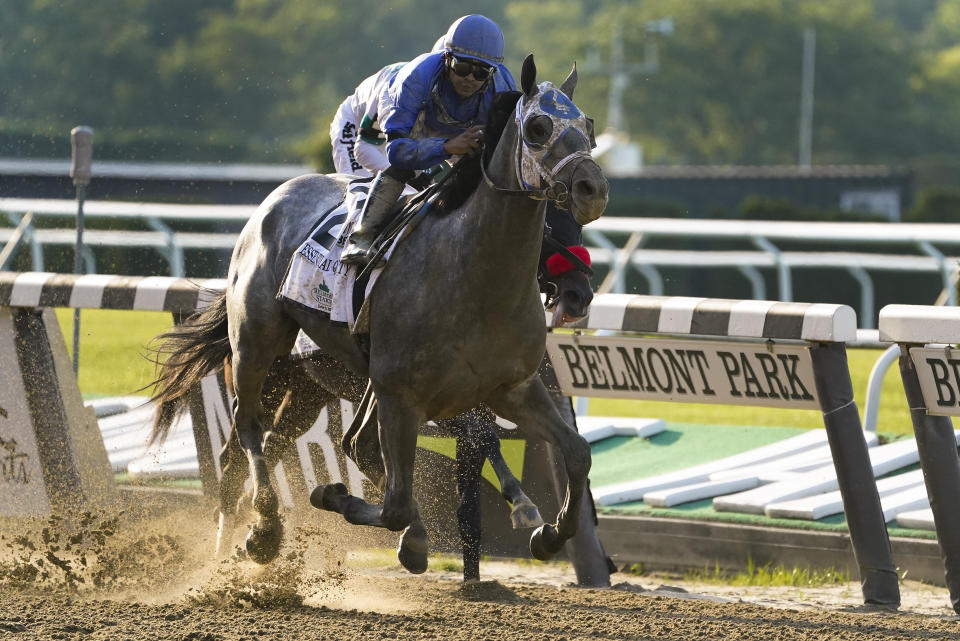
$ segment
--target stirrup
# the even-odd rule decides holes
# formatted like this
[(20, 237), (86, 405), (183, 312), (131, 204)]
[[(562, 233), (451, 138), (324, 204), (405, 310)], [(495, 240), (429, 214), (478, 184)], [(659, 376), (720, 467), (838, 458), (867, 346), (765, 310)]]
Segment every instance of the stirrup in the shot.
[(352, 265), (365, 266), (369, 263), (370, 257), (370, 247), (364, 248), (360, 245), (349, 240), (341, 253), (340, 262), (346, 265)]

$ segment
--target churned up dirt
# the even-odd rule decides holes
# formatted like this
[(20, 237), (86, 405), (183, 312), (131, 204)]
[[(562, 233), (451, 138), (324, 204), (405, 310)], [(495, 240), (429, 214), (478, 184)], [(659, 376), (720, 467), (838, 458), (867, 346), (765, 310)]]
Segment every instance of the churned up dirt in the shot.
[(750, 588), (697, 584), (661, 577), (614, 575), (614, 588), (604, 590), (577, 588), (569, 565), (484, 561), (480, 567), (485, 581), (463, 586), (456, 571), (429, 570), (422, 576), (407, 575), (397, 566), (375, 567), (346, 562), (346, 551), (363, 542), (361, 529), (320, 518), (301, 526), (288, 525), (287, 544), (280, 559), (263, 569), (239, 556), (217, 562), (210, 557), (215, 529), (211, 515), (195, 508), (79, 515), (69, 519), (0, 524), (0, 639), (164, 640), (168, 641), (452, 639), (461, 640), (545, 639), (564, 641), (579, 639), (690, 640), (960, 640), (960, 621), (952, 615), (946, 590), (907, 581), (902, 585), (904, 605), (898, 612), (862, 606), (857, 584), (823, 588)]

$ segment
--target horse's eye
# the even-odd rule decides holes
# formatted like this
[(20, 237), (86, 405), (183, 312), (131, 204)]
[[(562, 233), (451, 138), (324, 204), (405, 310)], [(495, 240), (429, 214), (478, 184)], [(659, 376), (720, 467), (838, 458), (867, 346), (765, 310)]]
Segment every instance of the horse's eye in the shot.
[(538, 115), (529, 120), (524, 129), (524, 136), (529, 144), (543, 144), (550, 138), (553, 128), (552, 120), (548, 116), (542, 115)]

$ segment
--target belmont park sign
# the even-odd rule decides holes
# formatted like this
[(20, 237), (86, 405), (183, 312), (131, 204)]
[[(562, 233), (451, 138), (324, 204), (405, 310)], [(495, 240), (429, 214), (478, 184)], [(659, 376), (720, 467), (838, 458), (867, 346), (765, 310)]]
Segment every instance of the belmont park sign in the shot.
[(547, 340), (547, 348), (563, 393), (573, 396), (612, 397), (686, 402), (765, 406), (804, 409), (819, 409), (809, 347), (795, 344), (676, 340), (619, 336), (605, 337), (550, 333)]
[(941, 416), (960, 416), (960, 351), (946, 344), (942, 347), (912, 348), (909, 352), (915, 367), (928, 413)]

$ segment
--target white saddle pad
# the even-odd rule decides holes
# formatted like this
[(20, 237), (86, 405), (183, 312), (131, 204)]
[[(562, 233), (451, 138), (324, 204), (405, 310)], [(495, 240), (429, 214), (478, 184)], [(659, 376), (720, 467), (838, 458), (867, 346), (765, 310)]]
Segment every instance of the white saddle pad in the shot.
[(339, 259), (346, 240), (356, 221), (366, 199), (370, 183), (369, 178), (350, 182), (343, 201), (324, 216), (292, 257), (278, 296), (303, 306), (329, 315), (331, 322), (346, 324), (355, 334), (368, 331), (366, 319), (362, 307), (395, 247), (396, 240), (384, 255), (384, 262), (370, 273), (366, 283), (357, 284), (358, 267), (343, 265)]

